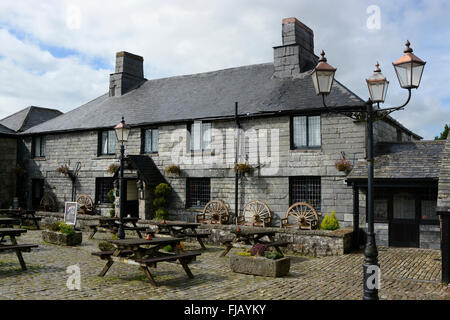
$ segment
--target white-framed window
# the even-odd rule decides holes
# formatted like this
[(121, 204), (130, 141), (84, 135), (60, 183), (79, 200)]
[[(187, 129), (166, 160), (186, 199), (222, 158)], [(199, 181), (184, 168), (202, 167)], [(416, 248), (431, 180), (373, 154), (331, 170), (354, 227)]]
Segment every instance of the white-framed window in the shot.
[(157, 153), (158, 151), (159, 131), (157, 128), (152, 128), (148, 129), (144, 129), (143, 132), (143, 153)]
[(207, 123), (199, 121), (195, 121), (187, 127), (190, 134), (190, 151), (196, 151), (209, 150), (211, 146), (211, 123)]
[(314, 116), (293, 116), (291, 121), (292, 125), (291, 134), (292, 134), (291, 143), (292, 149), (312, 148), (316, 148), (321, 146), (321, 122), (320, 115), (316, 115)]

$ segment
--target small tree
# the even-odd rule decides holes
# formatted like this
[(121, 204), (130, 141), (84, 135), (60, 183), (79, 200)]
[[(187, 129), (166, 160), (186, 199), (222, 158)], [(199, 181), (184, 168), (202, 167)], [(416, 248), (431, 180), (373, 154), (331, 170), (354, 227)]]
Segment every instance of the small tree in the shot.
[(325, 230), (334, 230), (339, 229), (339, 223), (335, 215), (335, 210), (333, 210), (332, 209), (331, 218), (328, 213), (326, 215), (322, 221), (320, 228), (320, 229)]
[(450, 128), (448, 124), (446, 124), (444, 128), (444, 131), (440, 133), (440, 136), (439, 137), (437, 136), (436, 135), (435, 140), (445, 140), (447, 139)]
[(108, 198), (111, 203), (111, 208), (109, 212), (111, 217), (114, 217), (115, 215), (115, 189), (111, 189), (108, 193)]
[(153, 205), (156, 209), (155, 218), (156, 219), (160, 220), (168, 218), (169, 214), (167, 207), (169, 203), (169, 198), (172, 192), (172, 188), (166, 183), (162, 183), (155, 187), (154, 193), (155, 197), (153, 201)]

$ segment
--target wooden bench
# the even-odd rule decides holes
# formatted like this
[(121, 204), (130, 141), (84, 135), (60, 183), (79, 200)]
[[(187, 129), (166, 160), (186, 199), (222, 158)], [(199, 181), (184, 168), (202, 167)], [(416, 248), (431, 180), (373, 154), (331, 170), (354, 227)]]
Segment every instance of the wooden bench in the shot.
[[(113, 255), (113, 254), (115, 250), (110, 250), (106, 251), (94, 252), (91, 253), (92, 255), (100, 257), (101, 259), (105, 259)], [(122, 250), (119, 256), (121, 257), (124, 256), (128, 256), (133, 254), (133, 251), (131, 250)]]
[(0, 251), (15, 250), (19, 250), (25, 252), (30, 252), (31, 250), (31, 248), (36, 248), (39, 246), (35, 244), (19, 244), (17, 245), (4, 245), (0, 246)]
[[(94, 237), (95, 233), (99, 231), (102, 232), (110, 232), (114, 234), (118, 233), (119, 225), (115, 226), (112, 228), (101, 226), (95, 225), (91, 225), (88, 227), (92, 230), (90, 235), (89, 235), (88, 239), (92, 239)], [(148, 227), (137, 227), (139, 226), (133, 227), (124, 225), (124, 230), (127, 231), (134, 231), (138, 234), (139, 238), (142, 238), (141, 230), (143, 232), (147, 231)], [(150, 233), (152, 232), (148, 232), (146, 233)]]
[(185, 252), (185, 253), (165, 255), (161, 256), (142, 259), (136, 259), (135, 261), (139, 263), (144, 264), (147, 266), (156, 267), (158, 262), (170, 262), (178, 260), (182, 266), (189, 278), (193, 278), (194, 277), (187, 264), (196, 259), (197, 256), (201, 255), (201, 253), (195, 252)]

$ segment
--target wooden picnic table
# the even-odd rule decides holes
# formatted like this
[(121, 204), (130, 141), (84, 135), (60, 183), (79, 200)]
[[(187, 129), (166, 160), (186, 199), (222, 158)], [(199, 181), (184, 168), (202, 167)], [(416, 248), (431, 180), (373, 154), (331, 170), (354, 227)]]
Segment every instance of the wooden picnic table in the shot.
[[(88, 239), (92, 239), (97, 231), (110, 232), (114, 234), (117, 234), (119, 228), (120, 218), (110, 217), (112, 218), (106, 217), (100, 217), (97, 225), (93, 225), (89, 226), (92, 230), (90, 235), (89, 235)], [(139, 238), (143, 238), (141, 232), (146, 230), (146, 227), (138, 227), (136, 223), (140, 219), (136, 217), (123, 217), (124, 226), (124, 230), (131, 230), (136, 232)], [(131, 226), (126, 226), (127, 222), (133, 225)]]
[(40, 230), (39, 222), (41, 219), (41, 217), (36, 217), (35, 214), (35, 210), (14, 209), (10, 208), (12, 209), (0, 209), (0, 214), (5, 215), (12, 218), (16, 218), (20, 220), (20, 225), (22, 228), (23, 222), (23, 221), (28, 220), (32, 220), (38, 230)]
[(20, 223), (20, 220), (15, 218), (9, 218), (11, 217), (4, 218), (0, 217), (0, 227), (8, 228), (14, 226), (12, 225)]
[[(222, 241), (226, 247), (224, 251), (219, 255), (222, 257), (226, 255), (230, 251), (233, 246), (239, 242), (242, 242), (247, 245), (263, 244), (274, 247), (277, 251), (279, 253), (283, 255), (283, 253), (280, 248), (286, 246), (291, 242), (283, 241), (275, 241), (275, 231), (257, 230), (250, 230), (240, 229), (238, 230), (233, 230), (230, 232), (234, 234), (234, 239)], [(266, 237), (266, 235), (269, 239), (269, 241), (263, 241), (262, 238)]]
[[(193, 278), (193, 275), (188, 266), (188, 263), (201, 253), (195, 252), (183, 252), (179, 249), (180, 242), (186, 240), (182, 238), (162, 237), (154, 237), (152, 240), (140, 239), (109, 240), (117, 249), (110, 251), (94, 252), (93, 255), (98, 256), (102, 259), (108, 261), (98, 276), (104, 276), (113, 264), (115, 262), (121, 262), (126, 264), (139, 266), (153, 286), (158, 286), (150, 272), (149, 267), (156, 267), (158, 262), (169, 262), (178, 260), (184, 269), (189, 278)], [(176, 248), (175, 254), (160, 251), (164, 246), (170, 245)]]
[[(207, 238), (211, 233), (197, 233), (196, 229), (202, 224), (196, 223), (180, 221), (162, 221), (152, 222), (152, 224), (157, 226), (159, 230), (158, 231), (159, 234), (168, 234), (174, 237), (195, 237), (201, 246), (202, 250), (207, 250), (201, 238)], [(147, 228), (147, 232), (151, 232), (151, 230)]]
[[(39, 245), (31, 244), (18, 244), (16, 238), (17, 237), (28, 231), (25, 229), (1, 228), (0, 231), (0, 239), (1, 237), (0, 246), (0, 252), (12, 250), (16, 252), (17, 257), (23, 270), (27, 269), (25, 262), (22, 255), (22, 252), (29, 252), (31, 248), (35, 248)], [(4, 237), (9, 237), (11, 244), (5, 243)]]

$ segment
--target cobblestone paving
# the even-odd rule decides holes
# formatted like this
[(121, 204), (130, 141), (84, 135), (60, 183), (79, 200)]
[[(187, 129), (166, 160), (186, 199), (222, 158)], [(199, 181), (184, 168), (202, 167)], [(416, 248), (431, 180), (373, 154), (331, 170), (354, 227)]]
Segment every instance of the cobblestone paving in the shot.
[[(360, 299), (362, 295), (362, 271), (363, 253), (355, 253), (334, 257), (314, 258), (291, 256), (291, 270), (288, 276), (280, 278), (268, 278), (232, 273), (228, 265), (228, 257), (218, 258), (223, 248), (211, 246), (190, 266), (195, 278), (189, 280), (180, 265), (169, 263), (158, 264), (158, 269), (150, 269), (160, 286), (156, 288), (150, 285), (138, 267), (115, 263), (104, 278), (96, 276), (106, 263), (90, 253), (98, 250), (97, 245), (99, 240), (87, 240), (88, 233), (83, 233), (83, 245), (76, 247), (64, 247), (43, 243), (40, 231), (29, 231), (17, 240), (21, 243), (37, 243), (39, 248), (23, 254), (29, 270), (22, 271), (14, 253), (0, 253), (0, 299), (204, 299), (295, 299), (299, 300), (314, 299)], [(440, 284), (440, 251), (417, 249), (379, 248), (379, 260), (382, 273), (380, 295), (381, 299), (450, 299), (450, 288)], [(81, 271), (81, 290), (69, 290), (66, 285), (69, 275), (66, 271), (67, 266), (78, 264)], [(97, 234), (96, 239), (108, 238), (109, 234)], [(187, 249), (197, 249), (195, 243), (187, 245)], [(239, 250), (234, 248), (229, 254)]]

